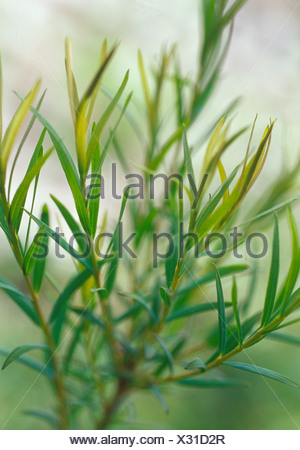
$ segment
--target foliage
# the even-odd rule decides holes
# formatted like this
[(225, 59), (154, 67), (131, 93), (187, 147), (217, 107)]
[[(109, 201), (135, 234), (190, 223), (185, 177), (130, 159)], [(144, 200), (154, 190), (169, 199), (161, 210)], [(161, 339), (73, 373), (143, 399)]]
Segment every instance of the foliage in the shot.
[[(151, 83), (141, 52), (138, 53), (138, 64), (145, 101), (146, 144), (141, 127), (128, 112), (133, 93), (126, 94), (129, 72), (120, 78), (120, 87), (111, 97), (102, 114), (96, 120), (94, 110), (103, 77), (116, 54), (117, 45), (109, 50), (106, 40), (102, 45), (99, 68), (80, 99), (72, 68), (70, 42), (66, 40), (66, 63), (67, 83), (77, 156), (76, 161), (53, 125), (39, 112), (44, 93), (34, 108), (40, 81), (20, 103), (2, 138), (2, 113), (0, 108), (1, 149), (0, 166), (0, 224), (27, 284), (23, 291), (1, 276), (0, 287), (43, 334), (44, 343), (22, 345), (11, 351), (0, 349), (4, 359), (3, 369), (17, 361), (46, 376), (56, 392), (57, 408), (53, 411), (26, 411), (60, 428), (80, 428), (80, 414), (84, 409), (90, 411), (94, 427), (102, 429), (124, 416), (120, 404), (135, 390), (149, 390), (157, 397), (164, 409), (168, 409), (162, 393), (166, 386), (177, 384), (202, 388), (220, 388), (238, 386), (239, 382), (229, 377), (236, 368), (271, 378), (294, 387), (300, 386), (286, 376), (254, 365), (229, 361), (233, 357), (272, 334), (280, 339), (279, 329), (299, 320), (296, 316), (300, 302), (300, 290), (296, 287), (299, 270), (300, 251), (297, 227), (287, 198), (292, 191), (297, 171), (283, 174), (247, 215), (241, 218), (241, 205), (263, 169), (269, 151), (274, 122), (269, 123), (255, 149), (251, 149), (254, 125), (249, 134), (249, 144), (244, 157), (227, 177), (222, 161), (223, 155), (240, 136), (248, 132), (247, 126), (231, 135), (229, 115), (233, 105), (217, 119), (209, 131), (205, 130), (193, 148), (189, 143), (189, 132), (203, 112), (214, 90), (228, 46), (234, 17), (245, 1), (236, 0), (230, 7), (227, 0), (203, 0), (203, 35), (196, 79), (188, 80), (183, 75), (175, 48), (164, 51)], [(85, 194), (88, 174), (100, 176), (109, 152), (115, 151), (126, 172), (131, 164), (118, 129), (122, 120), (127, 120), (139, 140), (138, 154), (144, 155), (139, 167), (148, 185), (151, 176), (166, 167), (183, 177), (185, 196), (181, 198), (179, 180), (170, 182), (168, 198), (151, 199), (147, 194), (142, 201), (130, 201), (133, 187), (124, 191), (118, 219), (104, 258), (100, 258), (95, 247), (95, 236), (105, 229), (106, 217), (101, 207), (100, 186), (93, 183), (90, 197)], [(225, 262), (234, 248), (228, 248), (222, 260), (215, 257), (213, 267), (205, 251), (205, 237), (210, 233), (221, 233), (227, 238), (238, 220), (245, 234), (261, 223), (268, 227), (274, 218), (272, 257), (267, 284), (259, 312), (248, 314), (257, 272), (255, 267)], [(77, 217), (56, 196), (51, 198), (76, 240), (75, 249), (53, 230), (46, 204), (38, 217), (34, 211), (40, 173), (48, 158), (55, 151), (73, 196)], [(47, 268), (47, 257), (41, 258), (41, 244), (47, 245), (51, 238), (75, 260), (75, 271), (63, 289), (57, 288), (58, 292), (48, 317), (40, 303), (45, 283), (52, 280)], [(31, 157), (26, 175), (12, 196), (11, 182), (19, 154), (32, 126), (42, 124), (41, 134)], [(287, 275), (280, 269), (280, 243), (278, 214), (287, 210), (292, 244), (291, 262)], [(160, 258), (155, 269), (150, 258), (143, 256), (150, 254), (153, 236), (163, 232), (169, 233), (175, 239), (165, 258)], [(138, 258), (120, 257), (119, 241), (123, 216), (137, 234), (132, 249)], [(172, 89), (175, 102), (172, 133), (165, 139), (166, 121), (163, 96), (166, 89)], [(10, 173), (8, 163), (25, 120), (31, 111), (32, 117), (14, 157)], [(239, 279), (247, 275), (250, 280), (250, 295), (240, 294)], [(194, 161), (197, 150), (203, 151), (203, 164), (200, 172)], [(25, 354), (34, 350), (43, 355), (46, 364)], [(228, 365), (223, 378), (214, 375), (214, 368)], [(231, 298), (224, 287), (224, 277), (232, 279)], [(205, 287), (215, 283), (215, 296), (208, 299)], [(44, 153), (45, 136), (51, 137), (52, 146)], [(199, 243), (196, 254), (192, 236), (197, 237)], [(37, 224), (36, 235), (32, 237), (29, 229)], [(183, 225), (184, 245), (179, 244)], [(215, 255), (221, 250), (214, 240)], [(26, 240), (20, 231), (26, 225)], [(80, 257), (88, 245), (88, 256)], [(187, 183), (188, 174), (196, 186)], [(234, 247), (244, 244), (241, 237)]]

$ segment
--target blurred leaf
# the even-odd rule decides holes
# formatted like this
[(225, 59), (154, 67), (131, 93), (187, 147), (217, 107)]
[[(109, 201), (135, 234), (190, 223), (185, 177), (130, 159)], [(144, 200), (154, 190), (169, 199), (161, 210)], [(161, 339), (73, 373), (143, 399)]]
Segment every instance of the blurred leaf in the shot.
[(218, 302), (218, 308), (219, 330), (219, 351), (220, 355), (223, 355), (226, 349), (227, 333), (227, 326), (225, 310), (225, 305), (222, 286), (220, 276), (217, 267), (215, 266), (216, 285)]
[(2, 142), (2, 131), (3, 125), (2, 108), (2, 104), (3, 88), (3, 84), (2, 67), (2, 62), (1, 53), (0, 55), (0, 142)]
[[(77, 291), (92, 275), (89, 270), (85, 270), (80, 272), (71, 279), (71, 280), (66, 286), (63, 291), (58, 298), (54, 305), (49, 319), (50, 323), (54, 322), (58, 316), (61, 311), (67, 306), (67, 303), (73, 293)], [(102, 263), (104, 264), (107, 261), (103, 259)]]
[(40, 236), (44, 237), (47, 236), (43, 229), (41, 228), (35, 236), (27, 252), (26, 253), (24, 260), (23, 270), (25, 275), (29, 275), (31, 272), (37, 260), (38, 259), (44, 259), (45, 257), (43, 258), (37, 258), (37, 255), (40, 255), (41, 247), (40, 243), (38, 242), (37, 244), (36, 239)]
[(12, 239), (10, 231), (6, 220), (4, 211), (3, 206), (0, 200), (0, 225), (2, 229), (6, 235), (9, 241), (12, 242)]
[[(92, 238), (94, 238), (97, 230), (98, 221), (98, 217), (100, 204), (101, 186), (101, 182), (99, 183), (92, 183), (92, 186), (88, 194), (88, 201), (89, 215), (91, 226), (91, 234)], [(96, 172), (100, 159), (100, 146), (99, 141), (94, 150), (92, 157), (92, 176), (91, 180), (93, 180), (93, 175), (97, 175)]]
[(80, 182), (74, 163), (64, 143), (60, 137), (48, 121), (35, 109), (31, 107), (33, 113), (44, 126), (47, 130), (49, 134), (57, 153), (64, 171), (73, 195), (78, 215), (81, 223), (85, 231), (90, 235), (90, 225), (88, 216), (83, 195), (81, 191)]
[(237, 302), (237, 286), (235, 277), (233, 278), (232, 295), (232, 305), (236, 323), (238, 334), (238, 341), (240, 346), (242, 345), (243, 339), (243, 334), (241, 325), (240, 320)]
[[(127, 71), (125, 76), (117, 92), (107, 107), (97, 123), (92, 134), (88, 145), (87, 154), (87, 158), (86, 173), (87, 173), (93, 154), (98, 144), (101, 133), (107, 122), (110, 116), (114, 110), (127, 84), (129, 76), (129, 71)], [(104, 152), (100, 158), (99, 164), (95, 173), (100, 173), (106, 154)]]
[(243, 363), (235, 362), (226, 362), (222, 364), (225, 365), (235, 368), (254, 373), (260, 375), (264, 377), (270, 378), (293, 387), (300, 388), (300, 385), (289, 378), (283, 375), (273, 371), (272, 370), (260, 367)]
[(166, 361), (168, 362), (169, 369), (171, 373), (173, 372), (174, 368), (173, 358), (172, 355), (166, 346), (164, 342), (157, 334), (153, 333), (152, 333), (155, 338), (159, 344), (163, 351), (166, 357)]
[(226, 388), (244, 386), (246, 385), (238, 381), (233, 380), (219, 379), (214, 379), (198, 378), (192, 377), (194, 378), (186, 378), (178, 381), (177, 383), (181, 385), (189, 387), (204, 388)]
[(153, 126), (154, 124), (154, 106), (152, 101), (149, 87), (145, 69), (142, 54), (140, 50), (138, 52), (138, 62), (140, 73), (142, 84), (149, 116), (151, 125)]
[[(211, 271), (186, 286), (182, 288), (178, 289), (176, 295), (180, 296), (189, 292), (190, 290), (195, 289), (202, 285), (215, 280), (215, 272)], [(228, 276), (233, 274), (242, 272), (250, 268), (248, 267), (250, 266), (243, 264), (239, 264), (241, 265), (231, 265), (223, 267), (221, 267), (217, 270), (219, 270), (220, 277)]]
[(9, 354), (6, 358), (2, 366), (2, 370), (3, 370), (16, 360), (22, 355), (30, 351), (38, 349), (45, 350), (49, 351), (49, 347), (45, 345), (33, 344), (28, 344), (17, 347), (12, 351)]
[(290, 296), (291, 295), (295, 285), (298, 278), (300, 267), (300, 253), (298, 232), (296, 223), (293, 216), (290, 207), (289, 209), (289, 221), (291, 230), (292, 238), (292, 258), (290, 268), (282, 290), (278, 297), (278, 302), (281, 307), (281, 316), (283, 316), (285, 311), (287, 301)]
[[(8, 186), (8, 195), (7, 193), (8, 201), (10, 198), (11, 187), (13, 175), (18, 158), (20, 153), (33, 126), (37, 117), (33, 116), (32, 117), (26, 130), (21, 140), (15, 155), (10, 172)], [(42, 95), (36, 107), (36, 108), (38, 112), (40, 108), (46, 93), (46, 89)]]
[[(210, 303), (205, 303), (193, 306), (181, 308), (176, 310), (167, 316), (166, 320), (164, 321), (169, 322), (196, 314), (208, 311), (216, 311), (218, 307), (218, 303), (214, 302)], [(232, 306), (230, 302), (225, 302), (225, 307), (230, 307)]]
[(201, 371), (205, 371), (206, 369), (206, 365), (204, 361), (201, 358), (197, 357), (198, 358), (194, 358), (191, 362), (186, 365), (185, 370), (191, 370), (200, 369)]
[(40, 79), (34, 86), (33, 88), (27, 95), (18, 108), (9, 125), (4, 135), (1, 148), (1, 161), (4, 173), (5, 174), (7, 164), (12, 148), (17, 137), (19, 131), (36, 96), (41, 83)]
[(93, 312), (88, 309), (86, 309), (71, 307), (70, 310), (79, 316), (79, 318), (96, 325), (102, 329), (106, 328), (104, 322), (93, 314)]
[(16, 192), (13, 199), (10, 209), (10, 220), (13, 225), (18, 228), (19, 219), (19, 215), (24, 204), (31, 182), (40, 171), (43, 165), (46, 161), (52, 152), (52, 148), (43, 156), (38, 159), (32, 168), (28, 171), (19, 187)]
[(78, 244), (79, 249), (82, 251), (82, 254), (85, 254), (88, 245), (89, 250), (88, 251), (88, 255), (86, 258), (87, 260), (91, 259), (90, 256), (90, 245), (88, 241), (88, 237), (87, 236), (82, 230), (67, 208), (53, 195), (50, 195), (50, 196), (58, 208), (64, 218), (70, 229), (72, 233), (72, 235), (75, 239)]
[[(225, 182), (227, 178), (225, 170), (223, 165), (220, 159), (218, 162), (218, 168), (220, 176), (221, 182), (222, 183), (224, 183)], [(225, 202), (229, 197), (229, 190), (226, 190), (223, 196), (223, 201)]]
[[(39, 139), (34, 152), (31, 159), (26, 173), (28, 173), (30, 169), (34, 166), (35, 162), (43, 155), (43, 148), (42, 144), (46, 133), (46, 129), (44, 128)], [(33, 191), (31, 205), (30, 212), (33, 213), (34, 206), (36, 195), (38, 183), (39, 179), (40, 171), (39, 171), (36, 176)], [(29, 239), (31, 223), (32, 219), (30, 218), (29, 218), (26, 235), (26, 238), (24, 248), (24, 252), (27, 250), (28, 240)], [(17, 229), (19, 229), (20, 223), (22, 218), (23, 210), (21, 210), (20, 213), (18, 220), (18, 224)], [(24, 206), (26, 199), (27, 198), (24, 199), (22, 207)], [(32, 119), (35, 119), (34, 115)]]
[(55, 414), (54, 414), (50, 412), (38, 409), (27, 409), (23, 411), (23, 414), (37, 418), (43, 420), (52, 425), (54, 429), (58, 429), (59, 427), (59, 423), (58, 419)]
[(0, 288), (4, 290), (7, 294), (22, 310), (36, 325), (40, 325), (39, 320), (32, 303), (30, 299), (9, 282), (2, 277), (0, 277)]
[[(275, 332), (270, 332), (272, 333), (268, 334), (268, 338), (283, 342), (290, 344), (293, 344), (299, 346), (300, 344), (300, 338), (296, 336)], [(299, 322), (300, 318), (296, 321)]]
[(269, 277), (263, 313), (261, 325), (264, 326), (268, 323), (272, 313), (274, 305), (277, 287), (279, 274), (279, 239), (278, 218), (275, 214), (275, 220), (273, 241), (272, 260)]
[[(90, 164), (90, 156), (87, 152), (86, 147), (86, 135), (90, 119), (98, 90), (101, 77), (116, 50), (117, 46), (114, 46), (102, 63), (82, 98), (78, 106), (76, 113), (75, 128), (76, 142), (76, 146), (79, 170), (82, 182), (84, 181)], [(89, 103), (90, 98), (91, 98), (91, 102)]]
[(221, 20), (221, 26), (223, 27), (229, 24), (233, 20), (237, 13), (246, 2), (248, 0), (237, 0), (224, 15)]
[(183, 140), (184, 156), (184, 160), (187, 173), (191, 175), (194, 181), (195, 180), (196, 180), (192, 163), (191, 154), (187, 139), (186, 128), (184, 124), (182, 129), (183, 131)]
[(160, 287), (160, 295), (162, 299), (167, 306), (170, 306), (171, 302), (172, 293), (171, 290), (164, 287)]
[[(196, 230), (202, 230), (204, 222), (208, 219), (209, 225), (206, 225), (205, 230), (201, 231), (201, 235), (206, 234), (206, 230), (210, 229), (211, 215), (229, 187), (236, 175), (239, 167), (238, 165), (229, 176), (226, 181), (220, 187), (215, 195), (211, 198), (207, 204), (202, 210), (199, 215), (196, 222)], [(225, 203), (222, 204), (225, 205)]]
[[(45, 366), (34, 360), (25, 356), (20, 356), (17, 360), (16, 362), (20, 363), (36, 371), (41, 375), (44, 375), (51, 379), (53, 378), (53, 372), (51, 368), (46, 365)], [(0, 354), (6, 357), (10, 354), (10, 351), (3, 348), (0, 348)]]
[(158, 321), (157, 317), (154, 312), (144, 298), (140, 295), (133, 293), (129, 293), (131, 292), (124, 294), (122, 293), (121, 295), (126, 297), (131, 298), (135, 300), (147, 310), (153, 322), (157, 325)]
[(80, 254), (73, 249), (71, 251), (71, 249), (69, 245), (58, 233), (54, 231), (44, 222), (40, 220), (25, 210), (25, 211), (37, 224), (37, 225), (45, 230), (45, 233), (61, 246), (64, 250), (72, 256), (74, 257), (84, 266), (91, 272), (93, 272), (92, 266), (87, 262), (85, 258), (82, 258)]
[(65, 60), (67, 80), (68, 93), (71, 112), (74, 126), (75, 126), (76, 118), (76, 113), (78, 108), (79, 102), (78, 92), (74, 75), (72, 71), (71, 60), (71, 45), (70, 40), (66, 37), (65, 44), (65, 53), (66, 55)]
[(169, 409), (168, 405), (160, 391), (155, 385), (151, 385), (149, 388), (149, 389), (154, 395), (158, 400), (159, 402), (166, 414), (169, 414)]
[[(46, 263), (46, 258), (39, 258), (34, 261), (33, 275), (33, 288), (35, 293), (39, 293), (44, 278)], [(41, 217), (41, 221), (46, 224), (49, 225), (49, 213), (47, 205), (45, 204), (42, 209)], [(48, 234), (44, 232), (44, 235), (42, 239), (41, 244), (47, 248), (48, 248)], [(42, 230), (44, 230), (43, 227)]]

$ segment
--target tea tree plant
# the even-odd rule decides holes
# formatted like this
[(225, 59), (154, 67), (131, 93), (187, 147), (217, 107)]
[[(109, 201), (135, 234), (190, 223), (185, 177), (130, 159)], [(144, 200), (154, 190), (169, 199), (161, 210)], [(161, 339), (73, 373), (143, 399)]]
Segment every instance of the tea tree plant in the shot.
[[(233, 370), (221, 378), (214, 373), (214, 368), (227, 366), (261, 375), (295, 387), (300, 386), (286, 376), (261, 367), (236, 361), (234, 357), (269, 336), (284, 339), (290, 338), (277, 330), (299, 321), (300, 292), (297, 285), (300, 257), (298, 232), (290, 204), (297, 168), (280, 176), (247, 216), (241, 206), (264, 167), (270, 147), (274, 121), (268, 124), (259, 142), (252, 148), (254, 125), (232, 133), (229, 115), (234, 103), (214, 121), (210, 129), (202, 132), (194, 146), (189, 144), (189, 131), (203, 113), (216, 84), (229, 42), (234, 16), (245, 1), (236, 2), (203, 0), (202, 42), (195, 81), (184, 77), (175, 48), (164, 52), (151, 80), (140, 51), (138, 62), (145, 102), (145, 126), (134, 120), (130, 108), (132, 93), (125, 95), (129, 74), (125, 74), (117, 91), (113, 94), (102, 86), (102, 78), (116, 54), (116, 46), (109, 49), (106, 40), (102, 45), (99, 68), (83, 95), (79, 96), (72, 68), (70, 41), (66, 41), (66, 72), (76, 154), (75, 159), (53, 126), (40, 112), (44, 93), (34, 108), (40, 85), (39, 81), (25, 98), (20, 97), (20, 105), (2, 137), (2, 116), (0, 112), (1, 147), (0, 168), (0, 224), (18, 264), (26, 285), (22, 291), (6, 279), (0, 277), (0, 288), (42, 333), (44, 342), (37, 344), (27, 343), (12, 350), (0, 349), (4, 358), (3, 369), (18, 361), (46, 377), (56, 393), (56, 406), (53, 411), (31, 410), (31, 414), (47, 420), (56, 428), (81, 428), (81, 411), (89, 411), (93, 427), (102, 429), (121, 419), (125, 414), (121, 406), (133, 391), (150, 390), (167, 409), (163, 394), (166, 387), (178, 384), (202, 388), (238, 386)], [(135, 183), (128, 183), (120, 202), (120, 212), (112, 233), (104, 235), (108, 216), (103, 212), (102, 198), (106, 158), (114, 151), (127, 174), (133, 166), (118, 128), (121, 121), (126, 121), (137, 135), (137, 153), (143, 157), (137, 165), (140, 175), (134, 174)], [(50, 197), (72, 234), (72, 245), (50, 222), (48, 206), (44, 205), (40, 216), (34, 212), (41, 169), (55, 152), (71, 192), (76, 212), (76, 218), (58, 197)], [(227, 262), (231, 254), (242, 248), (250, 233), (273, 224), (272, 256), (265, 291), (259, 294), (260, 309), (253, 314), (251, 306), (256, 278), (260, 276), (257, 266)], [(70, 254), (75, 263), (75, 271), (62, 289), (47, 270), (48, 246), (53, 239), (57, 247)], [(31, 128), (39, 122), (43, 129), (33, 152), (24, 178), (13, 194), (12, 181), (19, 156)], [(280, 265), (279, 217), (287, 212), (292, 244), (290, 265), (287, 272)], [(240, 136), (247, 133), (250, 138), (242, 159), (228, 175), (222, 163), (223, 155)], [(149, 187), (157, 174), (164, 175), (166, 166), (169, 179), (165, 176), (167, 195), (151, 198)], [(41, 305), (41, 294), (46, 295), (45, 282), (50, 282), (58, 292), (55, 300), (49, 298), (50, 316)], [(104, 93), (109, 100), (102, 114), (97, 118), (94, 110), (99, 92)], [(164, 92), (172, 90), (172, 119), (164, 110)], [(24, 121), (31, 112), (32, 116), (16, 151), (14, 146)], [(250, 281), (250, 289), (247, 295), (239, 288), (247, 276)], [(37, 349), (44, 355), (41, 361), (25, 354)], [(224, 277), (232, 279), (231, 296), (224, 289)], [(203, 152), (202, 168), (194, 162), (197, 151)], [(208, 298), (204, 286), (214, 284), (213, 296)], [(123, 235), (128, 228), (135, 238), (124, 241)], [(46, 135), (53, 143), (45, 153)], [(166, 137), (171, 122), (174, 130)], [(141, 178), (144, 183), (144, 192), (141, 196)], [(7, 163), (14, 156), (10, 171)], [(19, 230), (26, 229), (25, 238)], [(36, 225), (35, 236), (30, 230)]]

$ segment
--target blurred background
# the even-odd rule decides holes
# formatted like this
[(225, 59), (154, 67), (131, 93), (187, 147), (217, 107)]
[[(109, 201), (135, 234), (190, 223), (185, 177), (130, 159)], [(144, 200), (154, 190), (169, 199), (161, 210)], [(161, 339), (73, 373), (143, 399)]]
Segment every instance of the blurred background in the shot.
[[(87, 0), (83, 2), (79, 0), (12, 0), (0, 2), (0, 43), (4, 80), (4, 126), (19, 104), (12, 90), (17, 90), (22, 96), (28, 92), (37, 78), (41, 77), (47, 93), (42, 110), (68, 143), (72, 146), (72, 127), (67, 96), (64, 65), (64, 42), (67, 35), (72, 41), (74, 70), (81, 94), (96, 70), (102, 41), (106, 37), (110, 43), (120, 40), (121, 44), (104, 85), (113, 90), (120, 84), (126, 70), (130, 69), (129, 89), (134, 89), (134, 105), (136, 114), (142, 110), (142, 94), (137, 64), (137, 48), (142, 49), (147, 66), (151, 67), (158, 60), (162, 47), (177, 43), (182, 70), (188, 77), (195, 73), (198, 50), (199, 22), (199, 0)], [(300, 3), (296, 0), (249, 0), (236, 19), (231, 44), (218, 87), (202, 120), (201, 127), (210, 123), (235, 97), (241, 97), (240, 105), (234, 115), (233, 130), (248, 124), (259, 114), (255, 136), (259, 137), (270, 118), (277, 120), (270, 156), (262, 177), (252, 195), (252, 202), (281, 170), (284, 164), (292, 167), (297, 163), (299, 155), (300, 119)], [(250, 388), (219, 390), (186, 390), (177, 388), (166, 392), (171, 412), (166, 416), (156, 401), (147, 393), (131, 398), (137, 410), (138, 422), (130, 424), (131, 428), (194, 429), (295, 429), (300, 427), (300, 393), (286, 386), (243, 373), (234, 375), (252, 384)], [(43, 428), (44, 424), (22, 414), (27, 407), (53, 405), (52, 396), (43, 379), (22, 366), (15, 365), (0, 374), (0, 428), (17, 429)], [(293, 347), (267, 340), (263, 345), (248, 351), (255, 364), (276, 370), (300, 381), (300, 347)], [(0, 346), (9, 348), (40, 339), (16, 307), (0, 292)], [(55, 156), (44, 173), (39, 192), (38, 203), (49, 202), (48, 192), (59, 193), (60, 199), (67, 202), (70, 196), (62, 178), (57, 172)], [(2, 234), (0, 240), (1, 255), (0, 266), (1, 274), (14, 281), (19, 276)], [(53, 270), (62, 280), (68, 272), (68, 265), (61, 263), (58, 269), (53, 262)], [(128, 152), (135, 159), (135, 150), (130, 132), (125, 129)], [(235, 148), (242, 156), (247, 142), (246, 138)], [(25, 170), (21, 158), (17, 174), (21, 177)], [(299, 334), (299, 326), (295, 326), (294, 331)], [(233, 154), (226, 157), (229, 164)], [(88, 419), (84, 427), (89, 428)]]

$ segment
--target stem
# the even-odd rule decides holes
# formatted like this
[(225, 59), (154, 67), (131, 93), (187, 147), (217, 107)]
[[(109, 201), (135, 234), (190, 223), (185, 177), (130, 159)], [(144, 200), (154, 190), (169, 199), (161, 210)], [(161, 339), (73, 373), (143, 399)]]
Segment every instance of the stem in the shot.
[(32, 299), (33, 305), (39, 319), (40, 324), (51, 353), (51, 357), (50, 359), (54, 374), (54, 381), (57, 393), (59, 405), (59, 425), (61, 429), (68, 429), (68, 418), (64, 384), (60, 374), (58, 362), (55, 354), (57, 349), (50, 330), (45, 320), (40, 307), (37, 294), (34, 291), (31, 280), (28, 275), (25, 274), (23, 270), (23, 257), (17, 236), (12, 223), (10, 222), (9, 215), (9, 206), (6, 197), (4, 184), (0, 182), (0, 193), (2, 202), (4, 209), (6, 220), (10, 233), (12, 239), (11, 246), (16, 259), (22, 271), (29, 291)]
[(106, 429), (118, 407), (119, 407), (124, 397), (124, 396), (128, 389), (128, 380), (121, 377), (118, 381), (118, 386), (116, 391), (113, 397), (110, 402), (107, 403), (104, 409), (104, 413), (103, 417), (98, 423), (96, 428), (99, 430), (103, 430)]
[(58, 397), (59, 407), (59, 416), (60, 414), (59, 423), (60, 429), (68, 429), (68, 417), (67, 404), (63, 379), (60, 373), (58, 362), (56, 357), (56, 353), (57, 349), (50, 330), (48, 325), (45, 320), (40, 307), (37, 294), (34, 291), (32, 283), (29, 277), (25, 275), (25, 280), (31, 295), (34, 307), (39, 319), (42, 329), (51, 352), (51, 356), (50, 361), (53, 369), (54, 375), (54, 381), (56, 388)]
[[(201, 372), (204, 373), (217, 367), (224, 363), (227, 360), (231, 358), (245, 349), (257, 343), (269, 332), (275, 327), (281, 323), (286, 318), (286, 314), (284, 317), (278, 316), (273, 319), (266, 327), (260, 328), (251, 336), (248, 339), (245, 343), (240, 346), (239, 345), (225, 355), (220, 355), (213, 361), (207, 365), (205, 371)], [(178, 381), (200, 375), (202, 373), (198, 370), (195, 370), (188, 373), (184, 373), (173, 376), (171, 376), (161, 380), (154, 380), (150, 383), (157, 384), (161, 384)]]
[[(114, 334), (113, 323), (110, 316), (110, 313), (107, 302), (107, 299), (102, 299), (99, 291), (98, 293), (99, 301), (102, 313), (102, 317), (104, 321), (107, 340), (111, 353), (112, 358), (115, 363), (117, 368), (119, 366), (119, 362), (117, 345)], [(101, 288), (100, 275), (97, 265), (93, 240), (90, 239), (91, 246), (91, 250), (93, 269), (93, 273), (95, 281), (96, 286), (97, 290)]]

